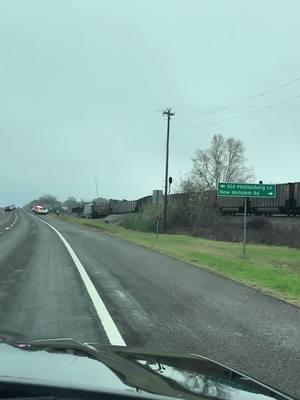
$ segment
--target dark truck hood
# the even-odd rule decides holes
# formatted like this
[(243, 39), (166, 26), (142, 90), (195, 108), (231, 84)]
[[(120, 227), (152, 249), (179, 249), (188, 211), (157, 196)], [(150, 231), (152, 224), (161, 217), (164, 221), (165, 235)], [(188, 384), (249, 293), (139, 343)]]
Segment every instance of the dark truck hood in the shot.
[(169, 353), (146, 352), (142, 350), (116, 346), (99, 347), (94, 345), (81, 344), (70, 339), (54, 339), (15, 343), (4, 341), (0, 341), (0, 382), (44, 385), (74, 389), (131, 394), (147, 394), (189, 399), (194, 400), (205, 397), (232, 400), (240, 399), (245, 400), (291, 399), (292, 398), (275, 390), (245, 375), (241, 374), (211, 360), (197, 355), (184, 355)]

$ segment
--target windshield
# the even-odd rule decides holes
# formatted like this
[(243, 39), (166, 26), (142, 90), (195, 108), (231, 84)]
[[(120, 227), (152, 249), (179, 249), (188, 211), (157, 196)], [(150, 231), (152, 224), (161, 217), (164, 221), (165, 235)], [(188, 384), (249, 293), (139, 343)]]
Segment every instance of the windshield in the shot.
[[(0, 0), (0, 138), (1, 142), (0, 195), (0, 337), (20, 342), (66, 338), (100, 347), (112, 345), (132, 347), (147, 351), (198, 354), (241, 372), (300, 399), (298, 372), (300, 365), (300, 197), (299, 140), (300, 75), (297, 42), (300, 32), (300, 5), (298, 1), (240, 0)], [(180, 369), (175, 375), (182, 381), (181, 387), (203, 385), (201, 373), (187, 379)], [(164, 375), (174, 373), (169, 366)]]

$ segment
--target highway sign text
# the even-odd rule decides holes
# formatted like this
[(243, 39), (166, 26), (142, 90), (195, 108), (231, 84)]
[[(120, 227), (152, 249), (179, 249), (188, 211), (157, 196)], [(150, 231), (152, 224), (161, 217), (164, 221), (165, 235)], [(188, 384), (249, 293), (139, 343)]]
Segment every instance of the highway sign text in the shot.
[(251, 197), (272, 198), (276, 198), (276, 186), (272, 184), (257, 184), (235, 183), (218, 183), (218, 196), (237, 197)]

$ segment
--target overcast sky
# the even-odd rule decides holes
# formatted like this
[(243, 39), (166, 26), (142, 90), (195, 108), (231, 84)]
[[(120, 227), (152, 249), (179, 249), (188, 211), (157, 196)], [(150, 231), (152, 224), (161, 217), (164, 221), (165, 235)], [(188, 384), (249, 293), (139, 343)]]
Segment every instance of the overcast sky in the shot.
[(234, 107), (226, 107), (300, 77), (300, 4), (298, 0), (50, 0), (0, 0), (0, 204), (13, 203), (21, 205), (42, 194), (50, 193), (62, 200), (69, 196), (87, 200), (95, 197), (95, 174), (98, 180), (99, 193), (102, 197), (136, 199), (163, 187), (166, 134), (166, 120), (160, 111), (171, 106), (176, 114), (171, 123), (170, 158), (170, 173), (175, 183), (192, 169), (191, 157), (197, 148), (206, 148), (215, 133), (242, 139), (246, 147), (248, 163), (254, 167), (256, 179), (269, 183), (300, 181), (300, 97), (254, 113), (250, 112), (300, 95), (300, 79), (268, 94)]

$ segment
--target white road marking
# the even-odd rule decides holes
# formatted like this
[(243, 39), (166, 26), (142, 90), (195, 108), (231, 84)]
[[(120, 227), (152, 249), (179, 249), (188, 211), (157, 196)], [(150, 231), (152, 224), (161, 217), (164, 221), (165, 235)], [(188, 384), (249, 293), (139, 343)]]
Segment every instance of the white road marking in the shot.
[(15, 218), (13, 222), (13, 225), (15, 225), (17, 220), (18, 215), (17, 210), (16, 208), (15, 211)]
[(109, 341), (113, 345), (126, 346), (126, 344), (113, 320), (108, 311), (105, 305), (92, 282), (87, 273), (85, 269), (74, 251), (70, 245), (60, 232), (55, 228), (47, 222), (34, 216), (32, 216), (47, 225), (53, 230), (54, 230), (61, 240), (67, 249), (75, 264), (94, 306), (101, 323), (105, 331)]
[(17, 210), (16, 208), (15, 211), (15, 216), (14, 220), (12, 224), (9, 225), (11, 226), (5, 227), (5, 230), (10, 230), (10, 227), (14, 227), (14, 226), (16, 223), (18, 215)]

